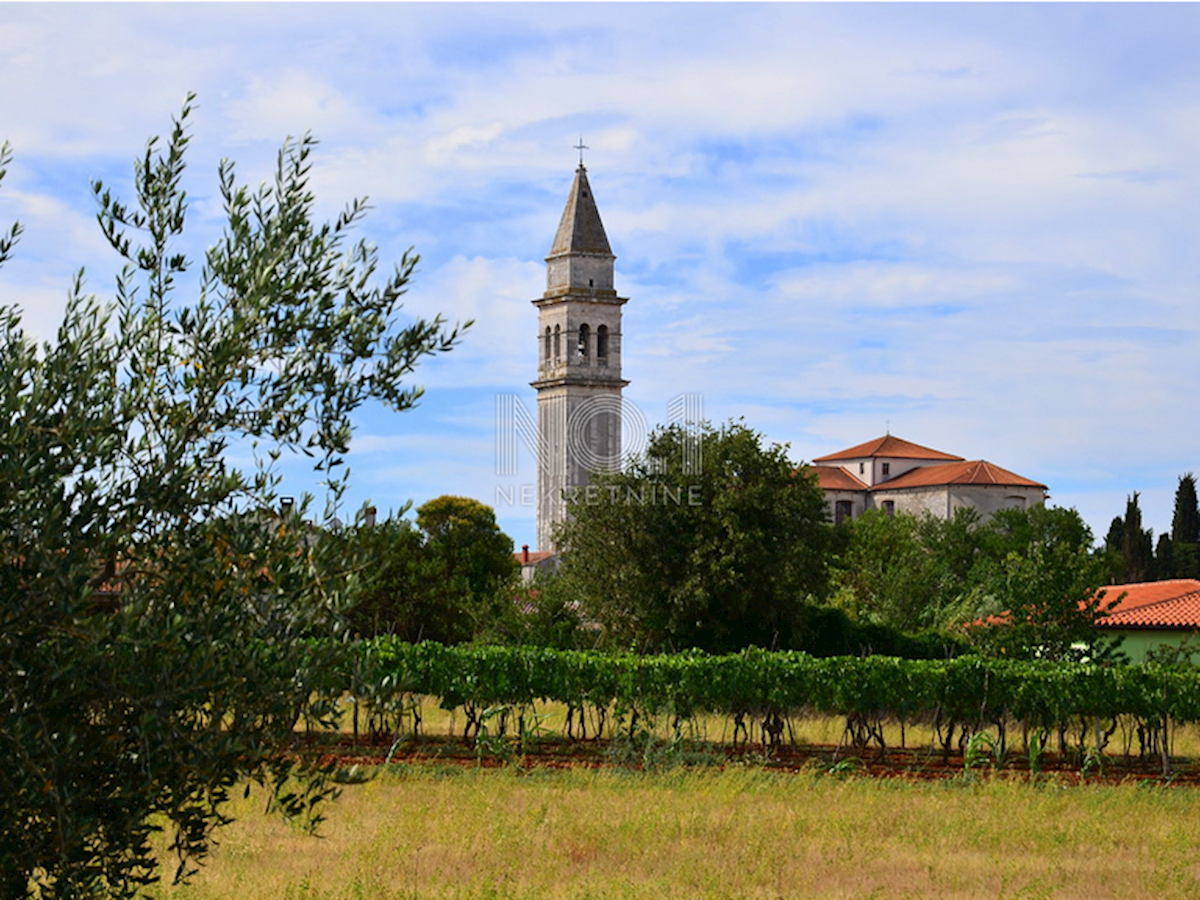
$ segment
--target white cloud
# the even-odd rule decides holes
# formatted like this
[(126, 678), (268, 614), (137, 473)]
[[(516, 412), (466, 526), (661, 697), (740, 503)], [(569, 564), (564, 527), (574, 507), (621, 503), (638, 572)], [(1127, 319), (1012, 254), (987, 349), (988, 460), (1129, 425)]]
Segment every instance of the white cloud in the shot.
[[(301, 5), (283, 18), (274, 6), (10, 6), (0, 38), (0, 76), (19, 88), (0, 95), (0, 125), (19, 157), (0, 193), (0, 223), (15, 208), (29, 233), (0, 280), (47, 328), (81, 262), (102, 279), (111, 267), (91, 220), (86, 178), (120, 179), (148, 135), (163, 131), (186, 90), (198, 90), (193, 205), (200, 236), (218, 227), (210, 173), (217, 158), (232, 155), (251, 184), (268, 176), (282, 137), (311, 128), (320, 140), (312, 180), (323, 213), (366, 193), (377, 206), (362, 229), (388, 259), (414, 244), (424, 258), (406, 305), (408, 314), (477, 321), (459, 348), (417, 370), (446, 415), (364, 419), (369, 434), (355, 443), (365, 479), (403, 494), (488, 490), (489, 399), (505, 387), (533, 395), (535, 299), (544, 288), (543, 258), (565, 199), (579, 134), (617, 261), (618, 290), (628, 296), (625, 370), (631, 398), (652, 411), (680, 390), (701, 390), (714, 419), (742, 413), (805, 459), (892, 430), (912, 440), (993, 461), (1039, 479), (1061, 478), (1089, 517), (1119, 514), (1131, 489), (1156, 498), (1196, 463), (1200, 431), (1190, 374), (1199, 344), (1200, 120), (1195, 99), (1200, 73), (1190, 38), (1200, 18), (1196, 6), (685, 5), (312, 5)], [(392, 453), (406, 458), (384, 472), (377, 463)]]

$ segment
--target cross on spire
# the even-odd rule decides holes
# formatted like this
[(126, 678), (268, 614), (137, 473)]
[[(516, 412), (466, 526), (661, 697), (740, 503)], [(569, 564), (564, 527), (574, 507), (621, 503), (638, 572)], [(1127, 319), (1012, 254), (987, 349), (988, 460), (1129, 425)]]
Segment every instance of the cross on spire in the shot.
[(582, 135), (580, 135), (578, 144), (573, 147), (579, 151), (579, 164), (582, 168), (584, 166), (583, 151), (591, 148), (583, 143)]

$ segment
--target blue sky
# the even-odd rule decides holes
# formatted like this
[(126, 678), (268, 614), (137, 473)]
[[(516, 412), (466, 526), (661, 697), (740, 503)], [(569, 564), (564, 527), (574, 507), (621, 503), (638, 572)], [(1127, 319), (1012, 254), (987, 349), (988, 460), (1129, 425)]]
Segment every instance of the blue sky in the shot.
[[(95, 226), (89, 179), (127, 187), (131, 162), (150, 135), (164, 132), (187, 91), (199, 94), (189, 177), (194, 255), (219, 227), (215, 174), (219, 158), (234, 158), (245, 181), (266, 179), (281, 140), (309, 129), (321, 140), (313, 183), (326, 214), (365, 194), (375, 206), (361, 231), (390, 260), (412, 245), (423, 257), (406, 310), (476, 323), (460, 348), (418, 370), (426, 394), (420, 409), (399, 415), (365, 409), (353, 446), (349, 512), (369, 498), (384, 511), (451, 492), (489, 502), (514, 542), (534, 544), (533, 458), (525, 452), (517, 475), (496, 474), (496, 395), (515, 394), (533, 411), (537, 297), (583, 134), (589, 175), (617, 260), (617, 288), (624, 297), (625, 396), (652, 424), (664, 421), (673, 396), (699, 393), (710, 421), (740, 417), (804, 461), (890, 432), (971, 459), (983, 458), (1049, 485), (1053, 504), (1077, 507), (1100, 539), (1130, 492), (1140, 490), (1145, 524), (1168, 530), (1177, 477), (1200, 468), (1200, 291), (1200, 7), (1194, 4), (932, 5), (885, 4), (506, 4), (4, 5), (0, 44), (0, 135), (17, 154), (0, 195), (0, 223), (20, 218), (27, 230), (16, 257), (0, 274), (0, 302), (21, 304), (29, 329), (48, 338), (79, 266), (97, 294), (109, 292), (116, 263)], [(289, 466), (289, 489), (315, 489), (300, 466)]]

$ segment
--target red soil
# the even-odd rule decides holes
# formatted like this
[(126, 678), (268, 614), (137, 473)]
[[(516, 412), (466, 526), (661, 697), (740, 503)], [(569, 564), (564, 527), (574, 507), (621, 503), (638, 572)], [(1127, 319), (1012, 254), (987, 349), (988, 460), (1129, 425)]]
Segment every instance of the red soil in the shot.
[[(755, 765), (772, 771), (925, 780), (963, 778), (966, 773), (963, 754), (957, 750), (945, 756), (941, 749), (889, 747), (882, 751), (876, 746), (860, 749), (822, 745), (740, 746), (686, 743), (669, 750), (653, 744), (649, 750), (618, 740), (572, 740), (561, 737), (539, 737), (522, 751), (511, 737), (493, 749), (442, 736), (406, 737), (394, 746), (391, 736), (361, 737), (355, 740), (346, 736), (312, 735), (303, 737), (303, 752), (340, 766), (361, 765), (449, 766), (495, 768), (510, 766), (526, 769), (599, 768), (665, 768), (674, 766)], [(1067, 783), (1112, 783), (1144, 781), (1200, 788), (1200, 761), (1175, 757), (1171, 761), (1171, 774), (1164, 779), (1160, 757), (1108, 755), (1101, 770), (1081, 765), (1078, 753), (1045, 753), (1040, 756), (1037, 776)], [(1018, 741), (998, 770), (987, 757), (977, 761), (971, 771), (978, 776), (1030, 778), (1028, 760)]]

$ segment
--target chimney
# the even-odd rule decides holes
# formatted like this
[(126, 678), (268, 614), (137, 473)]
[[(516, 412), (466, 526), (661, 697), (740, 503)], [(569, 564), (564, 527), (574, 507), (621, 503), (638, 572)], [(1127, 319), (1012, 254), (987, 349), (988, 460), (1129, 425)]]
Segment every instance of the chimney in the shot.
[(524, 565), (528, 565), (530, 556), (528, 544), (522, 544), (522, 562)]
[(376, 524), (377, 508), (373, 506), (365, 508), (365, 526), (369, 528), (374, 528)]
[(281, 516), (286, 517), (292, 513), (295, 501), (293, 497), (280, 497), (281, 512)]

